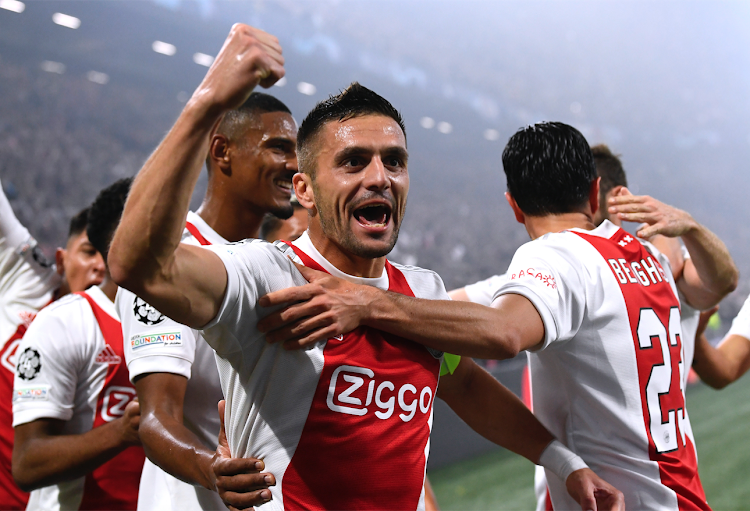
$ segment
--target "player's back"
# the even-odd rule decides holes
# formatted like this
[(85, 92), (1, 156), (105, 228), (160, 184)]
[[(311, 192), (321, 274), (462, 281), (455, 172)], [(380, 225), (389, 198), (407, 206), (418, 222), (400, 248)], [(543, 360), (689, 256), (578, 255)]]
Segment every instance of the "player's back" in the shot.
[[(518, 251), (509, 270), (509, 281), (497, 294), (520, 293), (534, 302), (545, 323), (544, 347), (530, 355), (535, 414), (559, 439), (576, 452), (602, 477), (624, 492), (628, 509), (649, 509), (708, 508), (697, 473), (696, 454), (685, 405), (683, 386), (684, 372), (679, 303), (671, 274), (636, 239), (608, 222), (593, 231), (575, 230), (550, 234), (527, 244)], [(563, 482), (548, 473), (551, 496), (556, 508), (572, 507)]]
[[(272, 509), (420, 509), (424, 504), (422, 493), (434, 397), (440, 368), (440, 356), (417, 344), (366, 327), (302, 350), (285, 350), (281, 345), (269, 345), (255, 327), (259, 318), (272, 311), (256, 307), (257, 299), (268, 292), (306, 283), (285, 255), (268, 243), (256, 241), (242, 245), (231, 245), (219, 252), (228, 269), (227, 295), (218, 316), (205, 331), (205, 338), (217, 350), (217, 361), (227, 402), (227, 436), (233, 455), (264, 458), (267, 470), (276, 476), (277, 485), (271, 488), (274, 500), (267, 505)], [(387, 265), (383, 277), (359, 282), (425, 298), (448, 298), (440, 280), (433, 272)], [(301, 237), (291, 255), (298, 255), (300, 262), (319, 270), (332, 271), (305, 236)], [(398, 474), (399, 484), (393, 485), (393, 474)]]

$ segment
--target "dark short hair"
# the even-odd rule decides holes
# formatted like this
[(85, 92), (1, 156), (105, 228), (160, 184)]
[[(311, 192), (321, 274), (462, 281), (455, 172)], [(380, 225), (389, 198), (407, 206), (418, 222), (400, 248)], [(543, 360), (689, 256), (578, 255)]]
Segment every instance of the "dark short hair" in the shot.
[(558, 122), (543, 122), (521, 129), (511, 137), (502, 154), (502, 161), (507, 180), (507, 190), (524, 213), (533, 216), (568, 213), (578, 209), (588, 201), (591, 183), (597, 178), (592, 152), (587, 142), (581, 133), (571, 126)]
[[(239, 138), (244, 135), (249, 124), (255, 120), (258, 115), (263, 113), (280, 112), (286, 113), (292, 115), (290, 109), (281, 101), (271, 95), (259, 92), (253, 92), (241, 106), (225, 113), (216, 131), (216, 133), (226, 136), (230, 142), (237, 142)], [(205, 163), (208, 170), (211, 171), (211, 157), (208, 153)]]
[(352, 118), (367, 115), (382, 115), (392, 119), (400, 126), (406, 141), (406, 130), (401, 114), (391, 103), (381, 96), (355, 81), (338, 94), (318, 103), (307, 115), (300, 126), (297, 136), (297, 149), (299, 171), (312, 175), (314, 174), (314, 157), (312, 149), (317, 135), (325, 124), (332, 121), (342, 122)]
[(89, 207), (86, 207), (80, 211), (72, 217), (69, 224), (68, 239), (70, 239), (79, 235), (85, 231), (86, 229), (88, 219)]
[(233, 141), (243, 133), (249, 121), (253, 119), (257, 114), (276, 112), (283, 112), (291, 115), (291, 112), (285, 104), (271, 95), (259, 92), (253, 92), (241, 106), (225, 113), (217, 129), (217, 133), (223, 134)]
[[(285, 219), (280, 218), (272, 213), (266, 213), (263, 219), (260, 229), (259, 238), (270, 242), (276, 241), (276, 239), (269, 239), (270, 235), (277, 232), (282, 226)], [(293, 199), (292, 204), (294, 210), (303, 208), (301, 204)]]
[(627, 178), (620, 159), (620, 155), (615, 155), (606, 144), (599, 144), (591, 148), (595, 163), (596, 170), (599, 177), (601, 177), (600, 194), (605, 195), (611, 190), (617, 186), (623, 186), (627, 187)]
[(106, 259), (110, 244), (121, 217), (133, 178), (124, 178), (117, 181), (100, 192), (90, 207), (86, 229), (90, 242), (102, 255)]

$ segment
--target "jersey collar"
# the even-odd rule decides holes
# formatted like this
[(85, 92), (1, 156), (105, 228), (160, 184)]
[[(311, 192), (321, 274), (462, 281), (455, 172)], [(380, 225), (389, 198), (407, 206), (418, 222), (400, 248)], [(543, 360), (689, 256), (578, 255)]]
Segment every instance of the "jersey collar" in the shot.
[(98, 306), (115, 320), (120, 321), (118, 313), (114, 303), (107, 296), (99, 287), (97, 284), (89, 288), (85, 291), (94, 301)]
[(203, 237), (212, 244), (219, 245), (225, 245), (230, 243), (214, 230), (197, 214), (189, 210), (186, 221), (194, 225)]
[(369, 285), (384, 290), (389, 290), (389, 279), (385, 267), (381, 277), (372, 278), (358, 277), (347, 274), (341, 271), (323, 257), (315, 247), (309, 237), (308, 230), (301, 236), (292, 243), (301, 250), (333, 276), (343, 279), (356, 284), (360, 284)]

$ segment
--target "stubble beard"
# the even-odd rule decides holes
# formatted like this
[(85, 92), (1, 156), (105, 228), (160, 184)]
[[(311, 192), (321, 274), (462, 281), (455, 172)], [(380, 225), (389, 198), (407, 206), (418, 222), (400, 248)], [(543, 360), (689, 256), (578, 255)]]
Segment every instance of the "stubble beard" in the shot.
[(318, 214), (322, 231), (325, 236), (336, 243), (344, 250), (358, 257), (366, 259), (374, 259), (386, 256), (391, 252), (396, 243), (401, 224), (392, 219), (390, 220), (394, 222), (394, 229), (385, 247), (370, 247), (360, 241), (348, 228), (346, 224), (340, 226), (336, 225), (336, 221), (327, 218), (327, 215), (322, 213), (322, 208), (318, 207)]

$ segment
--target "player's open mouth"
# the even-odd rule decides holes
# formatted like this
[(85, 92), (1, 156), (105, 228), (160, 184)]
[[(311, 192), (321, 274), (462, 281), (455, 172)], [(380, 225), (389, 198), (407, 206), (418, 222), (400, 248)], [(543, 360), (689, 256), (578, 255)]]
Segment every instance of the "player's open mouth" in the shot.
[(274, 184), (280, 188), (281, 188), (286, 191), (291, 193), (292, 187), (292, 182), (290, 178), (285, 177), (281, 177), (274, 180)]
[(375, 230), (384, 229), (389, 223), (391, 216), (391, 209), (390, 205), (383, 203), (372, 203), (358, 208), (354, 211), (353, 215), (359, 224), (366, 228)]

